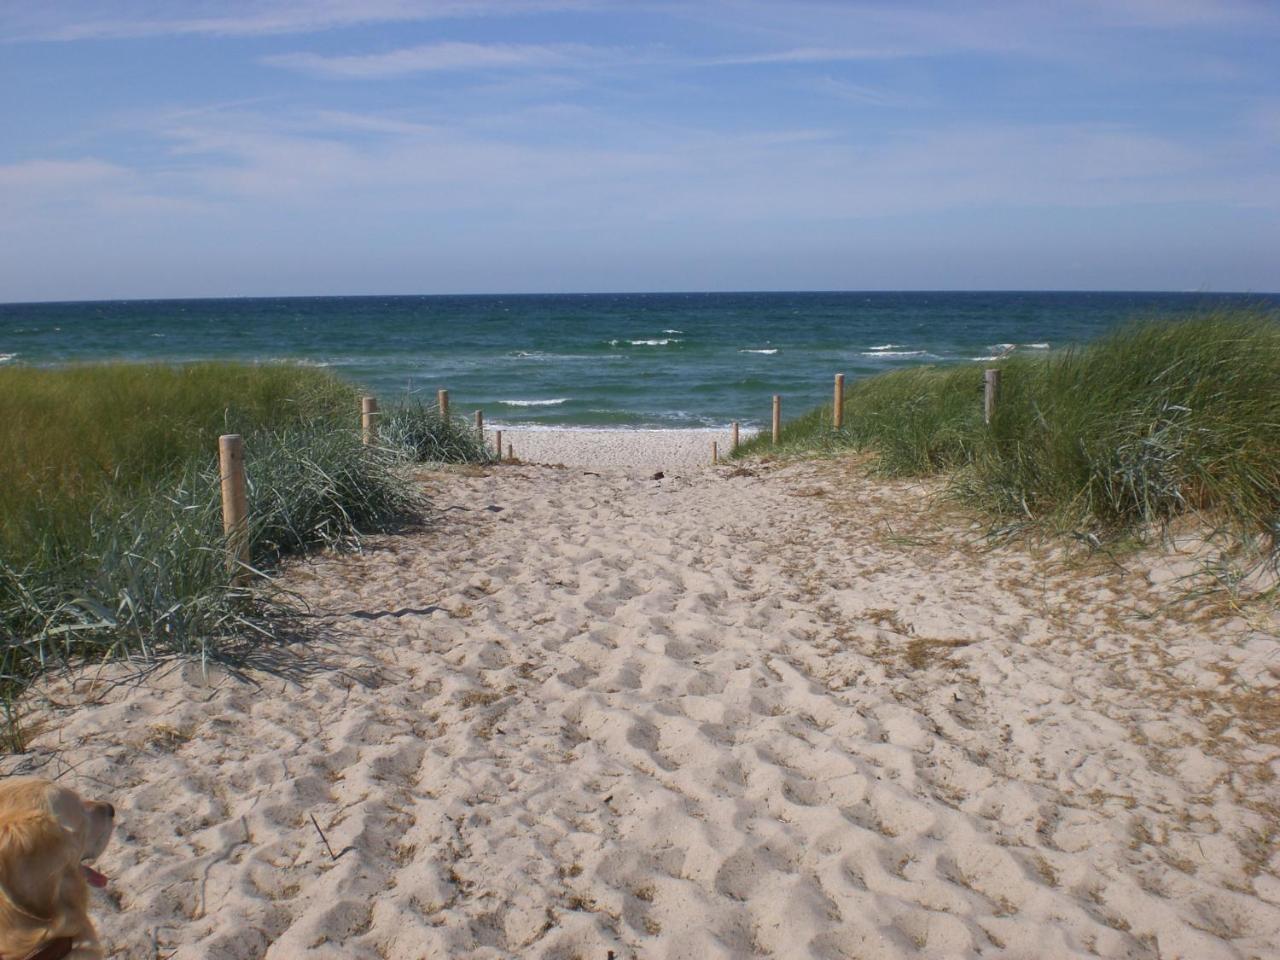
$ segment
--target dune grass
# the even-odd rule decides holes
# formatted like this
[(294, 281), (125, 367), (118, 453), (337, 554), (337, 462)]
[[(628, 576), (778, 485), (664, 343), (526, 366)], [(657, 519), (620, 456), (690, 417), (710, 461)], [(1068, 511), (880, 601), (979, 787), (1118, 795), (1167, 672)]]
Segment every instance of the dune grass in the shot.
[[(1196, 510), (1245, 537), (1268, 536), (1273, 552), (1280, 511), (1280, 317), (1261, 311), (1240, 311), (1166, 321), (1154, 317), (1135, 322), (1091, 344), (1035, 357), (1015, 356), (995, 364), (912, 368), (858, 381), (847, 393), (842, 431), (833, 431), (829, 410), (814, 411), (785, 425), (776, 451), (766, 435), (741, 446), (738, 456), (771, 452), (801, 455), (852, 448), (876, 451), (879, 468), (892, 475), (948, 474), (955, 494), (999, 518), (1118, 536)], [(990, 427), (982, 421), (983, 366), (1003, 369), (1000, 402)]]
[[(388, 409), (378, 444), (365, 446), (359, 437), (357, 391), (324, 371), (292, 365), (208, 364), (111, 364), (50, 369), (4, 368), (0, 374), (6, 416), (0, 424), (0, 701), (12, 721), (13, 697), (41, 668), (70, 661), (181, 652), (209, 657), (234, 642), (270, 635), (281, 604), (266, 579), (239, 588), (231, 583), (222, 536), (216, 437), (231, 431), (245, 436), (252, 565), (262, 571), (286, 554), (323, 546), (350, 546), (364, 533), (391, 527), (426, 508), (402, 467), (423, 460), (479, 462), (489, 458), (473, 430), (415, 405)], [(21, 733), (12, 722), (7, 726), (9, 747), (21, 746)]]

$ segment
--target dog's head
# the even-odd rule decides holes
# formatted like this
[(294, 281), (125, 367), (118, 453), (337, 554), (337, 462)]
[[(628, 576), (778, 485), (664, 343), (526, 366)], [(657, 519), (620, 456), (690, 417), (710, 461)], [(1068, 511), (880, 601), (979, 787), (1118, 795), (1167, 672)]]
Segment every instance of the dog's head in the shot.
[(104, 887), (107, 879), (84, 862), (102, 854), (114, 826), (114, 810), (109, 803), (82, 800), (74, 791), (44, 779), (32, 777), (0, 778), (0, 958), (25, 957), (50, 939), (68, 937), (91, 944), (97, 941), (87, 914), (87, 884)]

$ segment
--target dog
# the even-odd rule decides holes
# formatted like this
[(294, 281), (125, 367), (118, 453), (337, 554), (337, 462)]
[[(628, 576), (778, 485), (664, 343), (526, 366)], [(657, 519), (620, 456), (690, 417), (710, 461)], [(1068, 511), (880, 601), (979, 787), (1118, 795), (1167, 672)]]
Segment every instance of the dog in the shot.
[(104, 955), (87, 911), (89, 885), (104, 887), (108, 879), (82, 861), (95, 859), (104, 851), (114, 827), (115, 810), (109, 803), (84, 800), (71, 789), (39, 777), (10, 777), (0, 779), (0, 960), (98, 960)]

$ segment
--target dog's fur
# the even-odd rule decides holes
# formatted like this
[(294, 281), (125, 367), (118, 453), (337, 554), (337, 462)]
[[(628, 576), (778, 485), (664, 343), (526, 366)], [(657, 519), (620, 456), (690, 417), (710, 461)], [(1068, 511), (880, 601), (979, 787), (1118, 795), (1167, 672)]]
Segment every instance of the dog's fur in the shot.
[(88, 913), (87, 873), (102, 882), (101, 875), (82, 867), (81, 861), (99, 856), (105, 849), (114, 825), (114, 811), (109, 803), (82, 800), (74, 791), (44, 779), (32, 777), (0, 778), (0, 960), (23, 960), (53, 940), (70, 937), (74, 946), (69, 956), (81, 960), (101, 957), (101, 949)]

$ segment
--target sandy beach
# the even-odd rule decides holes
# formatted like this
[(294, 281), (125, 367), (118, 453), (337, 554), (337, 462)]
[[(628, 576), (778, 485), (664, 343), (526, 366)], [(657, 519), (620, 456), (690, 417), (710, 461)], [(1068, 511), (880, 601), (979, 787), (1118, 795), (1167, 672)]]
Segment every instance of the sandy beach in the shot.
[(1153, 552), (1111, 560), (986, 541), (982, 525), (938, 502), (938, 484), (871, 479), (858, 461), (709, 466), (711, 434), (641, 434), (607, 447), (585, 431), (512, 434), (520, 464), (423, 472), (436, 515), (427, 527), (369, 541), (362, 553), (290, 562), (280, 580), (305, 609), (291, 642), (260, 648), (236, 667), (172, 661), (141, 671), (124, 663), (46, 680), (29, 698), (41, 726), (26, 755), (6, 758), (3, 771), (51, 775), (117, 806), (120, 830), (99, 867), (112, 881), (92, 909), (113, 958), (544, 958), (915, 957), (1232, 959), (1280, 957), (1280, 643), (1267, 610), (1185, 599), (1193, 562)]
[[(566, 430), (515, 428), (502, 428), (503, 457), (511, 449), (518, 461), (548, 465), (576, 466), (591, 469), (602, 468), (639, 474), (676, 469), (688, 469), (711, 464), (712, 442), (716, 443), (719, 456), (724, 457), (732, 450), (732, 435), (730, 429), (636, 430), (572, 429)], [(496, 430), (488, 429), (485, 438), (492, 450), (497, 442)], [(740, 440), (744, 442), (756, 433), (754, 428), (740, 428)]]

